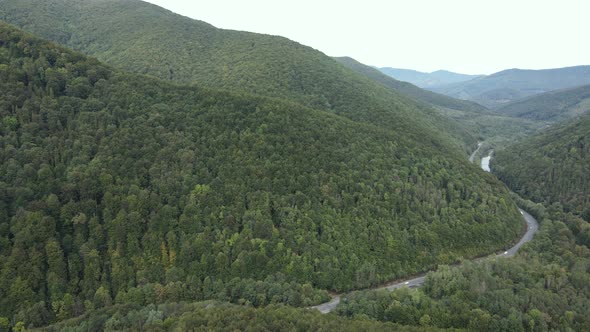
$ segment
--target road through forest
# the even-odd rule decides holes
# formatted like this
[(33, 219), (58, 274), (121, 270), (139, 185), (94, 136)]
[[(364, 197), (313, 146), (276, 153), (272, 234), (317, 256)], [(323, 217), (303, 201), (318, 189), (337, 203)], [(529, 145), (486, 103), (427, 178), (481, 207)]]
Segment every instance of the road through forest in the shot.
[[(488, 258), (509, 257), (514, 256), (520, 248), (523, 245), (531, 240), (537, 231), (539, 226), (537, 220), (524, 210), (520, 209), (519, 210), (527, 225), (527, 229), (525, 233), (515, 245), (509, 249), (501, 253), (497, 254), (495, 253), (485, 257), (474, 259), (479, 260)], [(421, 286), (424, 282), (426, 273), (412, 277), (411, 279), (393, 281), (384, 286), (383, 285), (367, 289), (368, 290), (387, 290), (391, 291), (403, 287), (410, 287), (412, 288)], [(328, 313), (335, 309), (340, 302), (341, 295), (339, 294), (333, 296), (330, 301), (311, 307), (312, 309), (316, 309), (323, 313)], [(483, 160), (481, 165), (484, 170), (489, 172), (489, 168), (485, 168), (489, 162), (489, 157), (484, 164)], [(472, 163), (473, 161), (476, 151), (468, 158)], [(481, 146), (480, 142), (477, 149)]]

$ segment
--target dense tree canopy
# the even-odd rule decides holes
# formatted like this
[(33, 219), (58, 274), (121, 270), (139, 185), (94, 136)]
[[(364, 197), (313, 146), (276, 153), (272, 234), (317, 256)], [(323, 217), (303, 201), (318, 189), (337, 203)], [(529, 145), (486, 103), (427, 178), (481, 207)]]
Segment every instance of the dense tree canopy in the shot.
[(186, 83), (198, 83), (212, 87), (245, 92), (291, 100), (309, 107), (335, 113), (356, 121), (369, 123), (405, 134), (415, 140), (426, 142), (449, 153), (457, 154), (476, 145), (477, 139), (465, 128), (427, 105), (419, 104), (405, 96), (347, 68), (321, 52), (282, 37), (219, 29), (206, 23), (175, 14), (154, 5), (137, 0), (5, 0), (0, 3), (0, 18), (37, 35), (93, 56), (108, 64), (127, 71), (151, 75), (164, 80)]
[(457, 267), (441, 266), (438, 271), (427, 275), (423, 288), (412, 290), (406, 288), (393, 292), (358, 292), (345, 297), (337, 309), (338, 314), (353, 317), (369, 317), (375, 320), (394, 322), (405, 325), (465, 328), (472, 331), (590, 331), (590, 252), (590, 225), (581, 218), (563, 212), (557, 204), (548, 209), (530, 202), (525, 207), (535, 213), (541, 224), (540, 233), (513, 258), (502, 258), (467, 264)]
[(558, 202), (567, 210), (583, 216), (586, 220), (590, 220), (590, 114), (586, 113), (577, 118), (551, 127), (518, 143), (497, 151), (491, 166), (494, 173), (516, 192), (535, 201), (547, 204)]
[(304, 306), (324, 300), (327, 294), (316, 289), (347, 289), (363, 287), (466, 257), (481, 255), (513, 240), (522, 228), (519, 216), (503, 185), (460, 158), (443, 153), (424, 141), (416, 141), (402, 133), (301, 106), (290, 101), (212, 90), (194, 86), (179, 86), (142, 76), (121, 73), (85, 57), (0, 24), (0, 198), (0, 315), (33, 326), (78, 315), (86, 310), (121, 303), (147, 304), (189, 300), (218, 299), (255, 305), (282, 303)]

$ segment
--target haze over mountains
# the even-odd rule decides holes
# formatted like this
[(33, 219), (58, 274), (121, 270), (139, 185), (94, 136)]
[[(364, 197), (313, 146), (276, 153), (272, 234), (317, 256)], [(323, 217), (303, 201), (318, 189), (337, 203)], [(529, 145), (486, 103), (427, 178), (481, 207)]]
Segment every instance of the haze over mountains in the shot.
[[(496, 174), (517, 192), (538, 202), (543, 202), (548, 205), (555, 201), (561, 203), (566, 211), (572, 212), (590, 220), (590, 111), (582, 115), (549, 128), (519, 142), (498, 151), (492, 165)], [(584, 236), (587, 244), (590, 239), (590, 229), (584, 229)]]
[(432, 89), (433, 91), (457, 98), (469, 100), (473, 101), (490, 108), (496, 108), (507, 104), (513, 101), (534, 95), (554, 90), (569, 88), (590, 84), (590, 66), (578, 66), (574, 67), (540, 70), (532, 70), (510, 69), (472, 80), (440, 87)]
[[(163, 331), (186, 330), (389, 330), (418, 331), (451, 328), (485, 331), (573, 329), (582, 331), (590, 329), (589, 228), (583, 218), (590, 210), (587, 192), (588, 117), (582, 114), (588, 106), (587, 87), (542, 94), (497, 111), (396, 80), (351, 58), (333, 58), (287, 38), (219, 29), (137, 0), (2, 0), (0, 6), (0, 36), (0, 330), (46, 327), (48, 331), (129, 330)], [(348, 292), (435, 269), (441, 264), (440, 271), (426, 276), (423, 289), (403, 289), (391, 294), (351, 296), (333, 316), (302, 309), (329, 300), (328, 292)], [(529, 244), (514, 260), (467, 263), (452, 270), (446, 265), (506, 250), (526, 227), (515, 202), (542, 219), (539, 241)], [(482, 152), (498, 147), (497, 172), (517, 192), (551, 206), (550, 210), (515, 196), (499, 179), (467, 161), (467, 156), (483, 139)], [(582, 66), (565, 75), (563, 70), (518, 84), (504, 79), (504, 88), (528, 91), (522, 86), (552, 78), (553, 86), (581, 81)], [(556, 121), (572, 117), (571, 122), (537, 133), (522, 145), (500, 146)], [(486, 80), (485, 76), (453, 85)], [(439, 73), (451, 80), (458, 75)]]
[(429, 73), (427, 73), (409, 69), (402, 69), (387, 67), (382, 67), (377, 69), (385, 74), (398, 80), (411, 83), (421, 88), (432, 89), (439, 86), (462, 82), (474, 79), (483, 75), (469, 75), (451, 72), (446, 70), (439, 70)]
[[(459, 99), (472, 101), (489, 108), (497, 108), (518, 100), (535, 95), (551, 91), (576, 87), (590, 84), (590, 66), (575, 66), (575, 67), (535, 70), (510, 69), (489, 75), (473, 76), (451, 73), (444, 71), (439, 71), (429, 74), (405, 70), (400, 70), (389, 68), (379, 68), (382, 72), (399, 80), (406, 81), (435, 92)], [(436, 76), (446, 78), (437, 80)]]

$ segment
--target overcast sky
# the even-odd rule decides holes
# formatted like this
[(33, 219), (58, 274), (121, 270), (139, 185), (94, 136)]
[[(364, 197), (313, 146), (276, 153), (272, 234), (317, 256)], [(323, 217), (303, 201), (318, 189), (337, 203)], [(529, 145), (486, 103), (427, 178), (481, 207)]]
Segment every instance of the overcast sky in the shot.
[(220, 28), (280, 35), (317, 49), (331, 56), (350, 56), (363, 63), (383, 67), (392, 67), (431, 71), (443, 69), (469, 74), (488, 74), (510, 68), (540, 69), (590, 64), (590, 0), (366, 0), (362, 1), (304, 0), (290, 1), (268, 0), (148, 0), (153, 3), (185, 16), (204, 21)]

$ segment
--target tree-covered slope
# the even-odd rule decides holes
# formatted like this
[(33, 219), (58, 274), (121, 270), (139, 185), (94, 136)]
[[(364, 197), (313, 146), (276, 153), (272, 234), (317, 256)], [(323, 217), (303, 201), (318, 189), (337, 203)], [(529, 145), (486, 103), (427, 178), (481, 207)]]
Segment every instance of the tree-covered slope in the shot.
[(413, 140), (402, 132), (359, 122), (283, 100), (172, 84), (148, 77), (116, 71), (82, 55), (32, 37), (4, 24), (0, 28), (0, 316), (32, 323), (63, 319), (116, 302), (154, 303), (219, 298), (256, 305), (281, 302), (301, 307), (321, 300), (325, 295), (312, 287), (336, 290), (367, 286), (464, 257), (482, 255), (515, 239), (521, 227), (520, 218), (503, 185), (474, 166), (423, 141)]
[(457, 99), (422, 89), (413, 84), (395, 79), (387, 75), (372, 67), (363, 64), (349, 57), (336, 57), (335, 60), (349, 68), (403, 94), (437, 107), (442, 107), (456, 110), (476, 112), (486, 112), (486, 108), (476, 103), (464, 100)]
[(511, 103), (498, 109), (497, 112), (505, 115), (547, 122), (559, 122), (574, 117), (590, 110), (590, 85), (570, 89), (549, 92)]
[(519, 331), (577, 331), (584, 332), (590, 330), (590, 274), (588, 270), (590, 262), (590, 223), (569, 213), (563, 213), (555, 204), (546, 210), (541, 204), (525, 203), (528, 211), (534, 212), (541, 225), (540, 231), (514, 258), (488, 260), (451, 267), (445, 266), (427, 275), (423, 287), (414, 290), (402, 289), (392, 292), (357, 292), (346, 296), (335, 312), (339, 315), (353, 317), (369, 317), (375, 320), (417, 326), (447, 328), (461, 328), (476, 332)]
[(516, 100), (550, 91), (575, 87), (590, 84), (590, 66), (576, 66), (572, 67), (540, 70), (530, 70), (512, 69), (503, 71), (487, 76), (464, 82), (433, 88), (433, 91), (457, 98), (462, 99), (470, 100), (491, 108), (499, 107)]
[(271, 306), (263, 308), (256, 308), (233, 305), (212, 301), (193, 303), (176, 303), (142, 306), (136, 304), (120, 305), (94, 311), (82, 317), (70, 320), (41, 329), (39, 331), (52, 332), (121, 331), (143, 331), (147, 332), (176, 331), (350, 331), (419, 332), (440, 331), (444, 330), (433, 327), (416, 327), (372, 321), (367, 319), (352, 319), (330, 315), (325, 315), (316, 310), (300, 309), (283, 306)]
[[(281, 37), (218, 29), (205, 23), (180, 16), (151, 4), (136, 0), (8, 0), (0, 2), (0, 18), (33, 33), (93, 56), (111, 65), (129, 71), (147, 74), (163, 79), (187, 83), (196, 82), (213, 87), (247, 92), (292, 100), (313, 108), (329, 111), (359, 121), (375, 124), (389, 129), (400, 130), (417, 140), (426, 140), (446, 151), (466, 149), (475, 144), (475, 138), (429, 107), (418, 105), (413, 101), (349, 70), (321, 52)], [(451, 148), (450, 137), (443, 132), (452, 126), (456, 126), (454, 134), (462, 138)], [(422, 135), (415, 135), (416, 128)]]
[(577, 118), (549, 128), (542, 132), (497, 152), (492, 162), (492, 171), (516, 192), (533, 200), (549, 204), (553, 202), (560, 202), (566, 210), (583, 215), (586, 219), (590, 219), (590, 112)]

